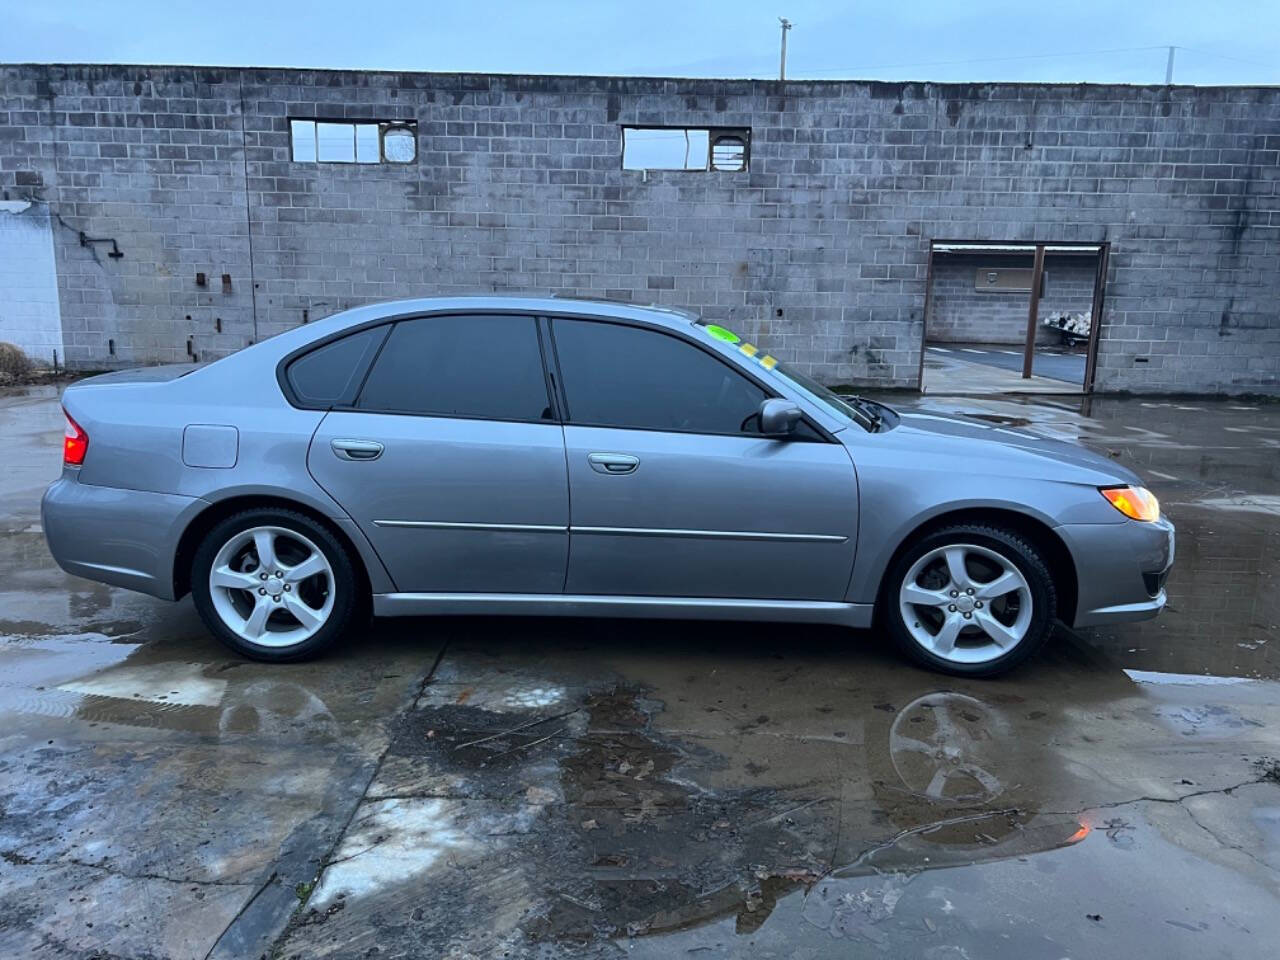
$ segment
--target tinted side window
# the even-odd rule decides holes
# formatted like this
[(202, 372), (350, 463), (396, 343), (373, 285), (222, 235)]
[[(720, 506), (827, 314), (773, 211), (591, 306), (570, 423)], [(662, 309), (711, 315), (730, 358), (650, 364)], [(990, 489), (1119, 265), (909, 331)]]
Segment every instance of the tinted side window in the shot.
[(387, 326), (368, 329), (332, 342), (303, 355), (288, 365), (286, 378), (300, 403), (309, 406), (332, 406), (349, 405), (353, 402), (366, 366), (387, 333)]
[(552, 327), (567, 399), (569, 419), (575, 423), (721, 434), (759, 431), (758, 417), (753, 417), (768, 394), (726, 364), (697, 347), (672, 336), (645, 329), (600, 322), (556, 319)]
[(549, 401), (534, 317), (524, 316), (478, 315), (424, 317), (397, 323), (373, 367), (357, 402), (358, 408), (396, 412), (525, 421), (554, 418)]

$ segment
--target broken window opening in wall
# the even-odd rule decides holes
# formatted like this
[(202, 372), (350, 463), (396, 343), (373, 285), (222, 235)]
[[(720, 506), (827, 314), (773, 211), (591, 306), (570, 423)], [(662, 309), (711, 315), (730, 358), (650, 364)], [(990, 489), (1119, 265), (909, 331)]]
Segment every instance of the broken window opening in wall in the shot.
[(416, 158), (416, 121), (336, 121), (293, 119), (290, 123), (293, 161), (307, 163), (354, 163), (358, 164), (409, 163)]
[(748, 169), (750, 130), (745, 128), (647, 127), (623, 127), (623, 169), (740, 172)]
[(711, 163), (712, 169), (731, 172), (746, 170), (746, 143), (741, 137), (726, 135), (713, 140), (711, 147)]

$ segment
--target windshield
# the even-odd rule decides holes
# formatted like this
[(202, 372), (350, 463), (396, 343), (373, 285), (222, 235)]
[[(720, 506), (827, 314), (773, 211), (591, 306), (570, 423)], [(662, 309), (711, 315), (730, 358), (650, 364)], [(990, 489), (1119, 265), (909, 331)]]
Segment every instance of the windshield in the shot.
[(804, 394), (806, 398), (836, 418), (854, 422), (867, 429), (874, 429), (879, 414), (872, 409), (867, 409), (870, 402), (855, 396), (843, 396), (779, 361), (770, 369), (770, 373), (789, 382), (793, 388)]
[(789, 386), (832, 417), (847, 423), (854, 423), (867, 430), (874, 431), (879, 426), (881, 415), (879, 409), (882, 405), (851, 395), (841, 395), (773, 357), (763, 353), (754, 345), (744, 341), (736, 334), (722, 326), (700, 322), (700, 326), (713, 338), (737, 346), (740, 353), (754, 362), (765, 375), (765, 379), (774, 378), (786, 381)]

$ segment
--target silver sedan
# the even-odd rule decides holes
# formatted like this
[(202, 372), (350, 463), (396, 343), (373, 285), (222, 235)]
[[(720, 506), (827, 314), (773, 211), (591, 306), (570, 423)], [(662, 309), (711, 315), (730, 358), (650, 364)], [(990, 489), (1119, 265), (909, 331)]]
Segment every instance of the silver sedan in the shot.
[(90, 378), (66, 389), (65, 467), (42, 501), (44, 529), (55, 560), (68, 572), (174, 601), (189, 592), (210, 631), (246, 657), (282, 661), (311, 656), (352, 630), (366, 615), (493, 614), (743, 619), (869, 627), (878, 622), (918, 663), (955, 673), (992, 676), (1026, 659), (1046, 640), (1056, 619), (1079, 626), (1149, 618), (1161, 610), (1174, 550), (1174, 530), (1135, 474), (1075, 445), (963, 419), (899, 413), (887, 405), (834, 393), (722, 326), (676, 310), (556, 299), (486, 297), (405, 301), (365, 306), (298, 328), (209, 365), (151, 368)]

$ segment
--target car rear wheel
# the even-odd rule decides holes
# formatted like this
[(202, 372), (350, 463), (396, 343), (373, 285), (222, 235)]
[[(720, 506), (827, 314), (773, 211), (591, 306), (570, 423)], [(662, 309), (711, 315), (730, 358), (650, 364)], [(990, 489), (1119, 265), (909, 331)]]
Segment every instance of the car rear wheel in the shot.
[(983, 525), (960, 525), (933, 532), (916, 543), (896, 561), (887, 579), (883, 607), (890, 632), (903, 650), (920, 664), (956, 675), (992, 676), (1005, 672), (1032, 655), (1043, 644), (1052, 630), (1057, 596), (1047, 564), (1033, 544), (1011, 531)]
[(304, 514), (265, 507), (238, 513), (217, 524), (199, 545), (193, 561), (192, 590), (195, 605), (206, 626), (230, 648), (250, 658), (271, 661), (299, 660), (315, 655), (336, 640), (349, 627), (356, 610), (357, 577), (347, 550), (327, 528)]

